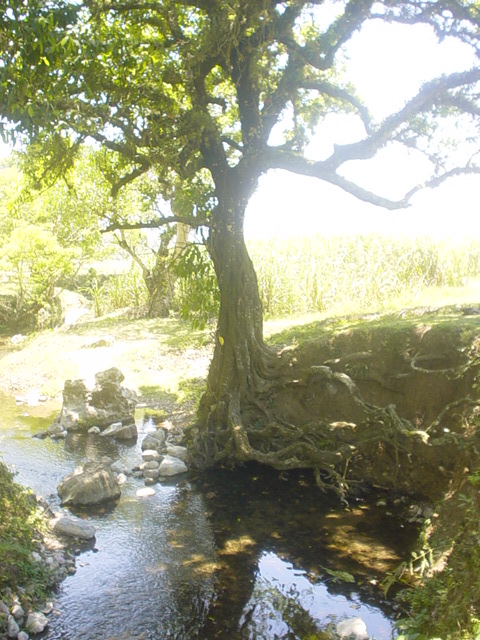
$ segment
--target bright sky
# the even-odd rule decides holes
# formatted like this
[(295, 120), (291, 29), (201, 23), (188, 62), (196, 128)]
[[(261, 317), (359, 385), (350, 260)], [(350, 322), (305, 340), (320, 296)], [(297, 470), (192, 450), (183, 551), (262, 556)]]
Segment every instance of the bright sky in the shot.
[[(428, 234), (436, 236), (480, 236), (480, 176), (459, 177), (448, 181), (436, 189), (428, 189), (415, 195), (410, 208), (392, 212), (361, 202), (338, 188), (315, 179), (298, 177), (283, 171), (277, 171), (264, 176), (248, 207), (245, 229), (247, 238), (277, 236), (323, 234), (376, 231), (395, 234)], [(379, 119), (400, 108), (406, 99), (414, 96), (423, 82), (441, 74), (473, 67), (474, 59), (470, 48), (449, 38), (439, 46), (431, 30), (422, 26), (411, 27), (370, 23), (349, 43), (346, 53), (347, 70), (373, 115)], [(363, 186), (392, 199), (400, 198), (410, 187), (426, 178), (426, 160), (405, 151), (385, 150), (376, 160), (348, 166), (348, 177)], [(317, 133), (310, 146), (311, 156), (320, 159), (333, 151), (333, 142), (344, 143), (360, 139), (363, 135), (361, 127), (346, 116), (333, 116)]]

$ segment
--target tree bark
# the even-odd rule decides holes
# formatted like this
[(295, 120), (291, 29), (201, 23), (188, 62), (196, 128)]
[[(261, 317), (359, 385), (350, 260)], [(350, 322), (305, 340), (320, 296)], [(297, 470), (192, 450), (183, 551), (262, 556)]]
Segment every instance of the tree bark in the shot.
[(241, 427), (243, 411), (262, 392), (274, 362), (278, 360), (276, 353), (265, 345), (263, 338), (263, 313), (256, 274), (245, 243), (243, 228), (245, 208), (243, 199), (231, 192), (223, 197), (212, 218), (208, 248), (214, 264), (220, 291), (220, 312), (216, 331), (214, 353), (209, 372), (206, 392), (200, 403), (199, 414), (199, 442), (198, 451), (205, 466), (220, 462), (233, 462), (250, 458), (247, 448), (242, 444)]

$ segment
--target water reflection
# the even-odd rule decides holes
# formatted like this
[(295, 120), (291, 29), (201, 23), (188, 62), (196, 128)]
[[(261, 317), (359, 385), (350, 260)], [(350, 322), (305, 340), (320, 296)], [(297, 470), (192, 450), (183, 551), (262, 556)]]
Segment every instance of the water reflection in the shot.
[[(54, 640), (129, 639), (133, 640), (241, 638), (333, 638), (331, 629), (343, 618), (359, 616), (365, 621), (369, 634), (377, 640), (392, 638), (391, 607), (380, 600), (371, 585), (382, 573), (400, 562), (413, 536), (382, 509), (360, 500), (351, 510), (342, 510), (318, 491), (308, 473), (291, 473), (285, 476), (251, 465), (235, 473), (218, 471), (197, 477), (193, 475), (155, 485), (155, 496), (140, 498), (135, 495), (142, 482), (130, 476), (122, 488), (122, 497), (114, 509), (88, 514), (97, 530), (95, 548), (82, 552), (77, 561), (78, 572), (64, 581), (56, 598), (55, 611), (45, 639)], [(98, 458), (108, 455), (131, 467), (139, 462), (142, 434), (153, 426), (139, 421), (139, 443), (128, 445), (97, 437), (72, 434), (65, 441), (37, 440), (31, 434), (49, 425), (49, 418), (36, 415), (32, 420), (8, 398), (0, 402), (0, 452), (6, 462), (18, 466), (18, 479), (49, 499), (54, 509), (60, 508), (56, 490), (59, 481), (87, 457)]]

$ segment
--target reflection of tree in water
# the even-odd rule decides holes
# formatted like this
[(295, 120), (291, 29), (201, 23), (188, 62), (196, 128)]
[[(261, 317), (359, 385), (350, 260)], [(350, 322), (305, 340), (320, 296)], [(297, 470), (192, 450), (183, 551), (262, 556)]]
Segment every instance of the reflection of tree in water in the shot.
[[(305, 608), (294, 591), (287, 593), (271, 583), (262, 583), (258, 563), (265, 552), (271, 552), (290, 561), (313, 584), (324, 582), (329, 593), (341, 595), (362, 592), (361, 600), (392, 614), (389, 605), (378, 601), (378, 595), (371, 591), (370, 579), (381, 579), (383, 573), (394, 568), (407, 553), (413, 535), (385, 514), (385, 510), (375, 509), (361, 502), (358, 507), (346, 510), (320, 492), (307, 473), (291, 472), (286, 482), (275, 472), (249, 466), (244, 472), (211, 473), (203, 487), (216, 542), (219, 566), (216, 572), (216, 597), (210, 607), (206, 624), (201, 633), (200, 638), (228, 637), (233, 639), (252, 637), (251, 620), (259, 598), (266, 601), (261, 605), (277, 612), (287, 629), (282, 637), (307, 637), (312, 627), (318, 633), (319, 624)], [(335, 574), (343, 571), (356, 575), (357, 585), (335, 579)], [(256, 637), (262, 637), (261, 630), (256, 629)], [(372, 549), (370, 558), (366, 552), (367, 547)], [(257, 607), (255, 621), (261, 612)], [(351, 549), (344, 547), (348, 539)]]
[(301, 602), (301, 593), (294, 585), (290, 585), (286, 594), (282, 589), (282, 585), (275, 585), (265, 579), (259, 579), (256, 584), (251, 600), (247, 605), (239, 624), (241, 637), (246, 639), (262, 637), (267, 638), (277, 637), (290, 638), (298, 638), (313, 637), (317, 640), (328, 640), (331, 636), (321, 630), (319, 623), (311, 615)]

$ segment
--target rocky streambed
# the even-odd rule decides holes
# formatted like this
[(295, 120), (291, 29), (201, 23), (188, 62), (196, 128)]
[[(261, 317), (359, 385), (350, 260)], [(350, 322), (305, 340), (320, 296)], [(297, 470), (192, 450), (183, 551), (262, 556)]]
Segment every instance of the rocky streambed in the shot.
[[(81, 640), (125, 638), (136, 640), (167, 638), (276, 638), (301, 637), (314, 632), (321, 638), (338, 640), (355, 632), (357, 638), (390, 639), (397, 611), (382, 597), (378, 586), (383, 577), (403, 559), (415, 537), (416, 526), (406, 503), (404, 509), (405, 518), (398, 518), (399, 506), (391, 504), (388, 497), (373, 495), (358, 500), (348, 511), (319, 493), (308, 473), (297, 472), (282, 476), (270, 470), (249, 467), (235, 473), (218, 470), (199, 478), (187, 470), (184, 450), (178, 443), (179, 432), (169, 420), (158, 423), (138, 407), (133, 413), (134, 437), (117, 436), (111, 429), (112, 414), (102, 423), (96, 415), (94, 424), (65, 429), (58, 417), (66, 414), (65, 407), (48, 417), (41, 406), (17, 406), (12, 398), (2, 398), (1, 412), (0, 450), (7, 463), (16, 465), (18, 481), (32, 487), (55, 517), (56, 539), (69, 540), (63, 548), (39, 548), (40, 561), (57, 566), (61, 582), (50, 605), (38, 611), (47, 621), (41, 637), (50, 640)], [(115, 495), (94, 500), (95, 504), (72, 501), (58, 490), (67, 479), (83, 475), (87, 478), (112, 476)], [(20, 619), (9, 602), (10, 632), (25, 640), (27, 617)], [(85, 532), (68, 538), (57, 529), (62, 521), (67, 528), (79, 525)], [(131, 421), (124, 417), (116, 422), (124, 426)], [(85, 397), (90, 401), (92, 390), (87, 389)]]

